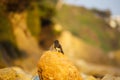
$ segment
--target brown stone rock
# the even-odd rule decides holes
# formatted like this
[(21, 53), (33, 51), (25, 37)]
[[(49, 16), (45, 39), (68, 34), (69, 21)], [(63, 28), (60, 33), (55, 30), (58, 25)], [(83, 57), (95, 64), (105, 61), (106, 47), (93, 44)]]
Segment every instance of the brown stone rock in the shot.
[(119, 76), (115, 76), (111, 74), (107, 74), (103, 77), (104, 78), (100, 80), (120, 80), (120, 77)]
[(38, 73), (40, 77), (40, 80), (82, 80), (79, 73), (76, 68), (66, 57), (66, 56), (61, 53), (53, 51), (48, 51), (44, 53), (41, 57), (38, 64)]
[(21, 68), (17, 67), (8, 67), (10, 68), (6, 68), (0, 69), (0, 80), (31, 80), (32, 79), (32, 75), (25, 73)]
[(0, 80), (16, 80), (17, 76), (16, 73), (17, 72), (10, 68), (3, 68), (5, 69), (0, 69)]
[(92, 76), (86, 76), (88, 77), (84, 80), (98, 80)]

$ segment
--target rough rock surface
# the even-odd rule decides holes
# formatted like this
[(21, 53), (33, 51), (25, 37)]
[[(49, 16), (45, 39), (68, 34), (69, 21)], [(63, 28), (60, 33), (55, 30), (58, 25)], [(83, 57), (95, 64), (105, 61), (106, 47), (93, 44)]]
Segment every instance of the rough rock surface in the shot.
[(44, 53), (41, 57), (38, 64), (38, 73), (40, 77), (41, 80), (82, 80), (80, 76), (80, 74), (77, 70), (75, 66), (65, 57), (66, 56), (61, 53), (52, 51), (48, 51)]
[(16, 80), (17, 76), (15, 70), (14, 70), (10, 68), (6, 68), (4, 69), (0, 69), (0, 80)]
[(11, 68), (6, 68), (0, 69), (0, 80), (31, 80), (32, 76), (33, 75), (30, 75), (24, 72), (21, 68), (15, 67), (9, 67)]
[(120, 77), (111, 75), (112, 74), (108, 74), (104, 76), (102, 80), (120, 80)]

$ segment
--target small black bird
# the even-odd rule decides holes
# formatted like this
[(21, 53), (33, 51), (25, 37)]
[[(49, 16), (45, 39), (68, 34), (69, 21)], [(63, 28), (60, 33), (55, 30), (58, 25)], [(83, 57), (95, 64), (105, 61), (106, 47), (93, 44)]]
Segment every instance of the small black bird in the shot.
[(62, 51), (62, 46), (60, 44), (58, 40), (55, 40), (53, 44), (50, 48), (50, 50), (54, 50), (60, 52), (64, 54), (63, 49)]
[(54, 44), (54, 48), (59, 52), (63, 53), (64, 55), (63, 49), (62, 51), (62, 47), (57, 39), (56, 41), (55, 39)]

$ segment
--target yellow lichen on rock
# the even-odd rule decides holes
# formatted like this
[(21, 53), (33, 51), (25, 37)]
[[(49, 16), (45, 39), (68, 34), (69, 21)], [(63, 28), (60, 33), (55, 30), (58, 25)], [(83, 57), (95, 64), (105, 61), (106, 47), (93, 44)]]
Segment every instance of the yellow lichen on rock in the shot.
[(3, 68), (5, 69), (0, 69), (0, 80), (16, 80), (17, 76), (15, 70), (14, 70), (10, 68)]
[(38, 72), (40, 79), (41, 80), (82, 80), (78, 71), (74, 65), (68, 60), (66, 56), (59, 52), (53, 51), (48, 51), (44, 53), (41, 57), (38, 64)]

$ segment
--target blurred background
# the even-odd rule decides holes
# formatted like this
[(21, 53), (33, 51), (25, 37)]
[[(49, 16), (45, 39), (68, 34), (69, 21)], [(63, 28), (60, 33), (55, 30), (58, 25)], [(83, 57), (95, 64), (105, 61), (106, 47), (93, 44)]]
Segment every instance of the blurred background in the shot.
[[(7, 67), (16, 66), (21, 68), (25, 71), (32, 73), (36, 67), (39, 59), (43, 52), (44, 51), (48, 50), (51, 45), (52, 45), (54, 40), (58, 39), (60, 42), (63, 48), (65, 55), (74, 62), (76, 66), (77, 66), (80, 70), (83, 65), (83, 63), (92, 64), (91, 66), (95, 65), (95, 71), (98, 66), (109, 66), (111, 71), (111, 69), (113, 69), (112, 71), (117, 68), (119, 72), (120, 64), (120, 9), (119, 0), (102, 0), (104, 1), (98, 0), (0, 0), (0, 67), (1, 69)], [(81, 70), (86, 73), (94, 74), (96, 72), (90, 72), (93, 68), (90, 71), (85, 69)], [(98, 73), (96, 74), (101, 73), (97, 69)], [(104, 70), (108, 69), (105, 67)]]

